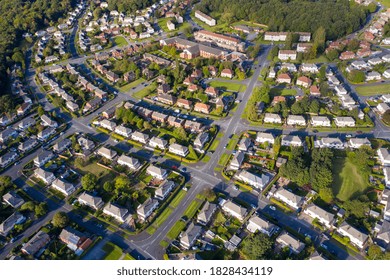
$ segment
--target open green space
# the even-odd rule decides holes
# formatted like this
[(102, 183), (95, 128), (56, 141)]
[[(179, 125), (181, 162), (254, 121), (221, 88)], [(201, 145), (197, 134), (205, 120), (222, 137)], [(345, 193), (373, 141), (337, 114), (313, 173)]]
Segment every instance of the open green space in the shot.
[(133, 94), (133, 97), (136, 98), (141, 99), (150, 94), (155, 88), (155, 86), (151, 85), (148, 86), (141, 90)]
[(385, 7), (390, 8), (390, 0), (381, 0), (377, 1), (379, 2), (385, 6)]
[(140, 84), (145, 81), (143, 78), (139, 78), (141, 79), (138, 79), (120, 88), (121, 93), (122, 92), (126, 92), (130, 90), (134, 87), (138, 86)]
[(170, 204), (170, 206), (175, 208), (176, 207), (178, 206), (181, 201), (185, 196), (187, 192), (183, 190), (180, 190), (179, 194), (178, 192), (177, 194), (174, 198)]
[(226, 149), (229, 150), (234, 150), (238, 142), (239, 138), (237, 135), (234, 135), (229, 141)]
[(390, 94), (390, 85), (388, 84), (381, 84), (379, 85), (361, 86), (356, 87), (356, 90), (358, 94), (366, 96), (376, 95), (383, 94)]
[(103, 247), (103, 251), (105, 251), (107, 253), (105, 257), (104, 256), (104, 260), (119, 260), (122, 255), (122, 249), (116, 245), (110, 242), (107, 242)]
[(220, 140), (216, 139), (217, 140), (214, 140), (209, 149), (211, 151), (215, 151), (219, 144)]
[(281, 96), (279, 95), (286, 96), (295, 96), (297, 93), (295, 89), (279, 88), (275, 88), (277, 87), (270, 89), (270, 94), (273, 96)]
[(225, 153), (223, 153), (218, 162), (219, 165), (224, 166), (225, 166), (228, 160), (230, 155)]
[(239, 91), (245, 91), (246, 87), (245, 85), (239, 84), (232, 82), (217, 81), (213, 81), (209, 83), (210, 86), (222, 89), (223, 90), (227, 90), (236, 92)]
[(109, 170), (103, 167), (98, 165), (96, 162), (93, 162), (89, 164), (84, 166), (80, 166), (79, 168), (82, 172), (86, 173), (90, 173), (94, 174), (99, 177), (100, 175), (104, 176), (110, 173)]
[(189, 219), (190, 219), (194, 216), (201, 205), (203, 201), (195, 200), (193, 201), (192, 201), (185, 211), (183, 215), (184, 216), (185, 216)]
[(161, 226), (164, 222), (169, 216), (172, 212), (172, 209), (168, 208), (166, 208), (157, 218), (153, 224), (154, 225), (157, 227)]
[(176, 222), (167, 234), (167, 237), (171, 239), (172, 240), (176, 239), (177, 237), (184, 228), (186, 224), (184, 221), (181, 220)]
[(359, 171), (358, 167), (347, 158), (335, 158), (333, 162), (334, 181), (333, 182), (333, 190), (337, 198), (343, 201), (349, 200), (358, 194), (363, 193), (368, 186), (366, 179), (363, 174)]
[(114, 42), (117, 47), (123, 47), (127, 45), (127, 43), (126, 39), (122, 36), (117, 36), (115, 37), (114, 38)]

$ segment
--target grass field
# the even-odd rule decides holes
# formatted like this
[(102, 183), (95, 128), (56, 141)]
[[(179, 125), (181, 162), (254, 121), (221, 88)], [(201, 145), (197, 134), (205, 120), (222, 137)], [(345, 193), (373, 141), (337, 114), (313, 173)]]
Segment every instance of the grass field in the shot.
[(335, 175), (333, 183), (333, 191), (337, 198), (343, 201), (350, 199), (356, 195), (362, 193), (366, 189), (368, 185), (365, 178), (354, 164), (347, 158), (336, 158), (334, 160), (333, 171)]
[(150, 85), (141, 90), (133, 94), (133, 97), (140, 99), (141, 99), (151, 93), (155, 88), (153, 85)]
[(190, 219), (194, 216), (201, 205), (203, 201), (195, 200), (193, 201), (192, 201), (185, 211), (183, 215), (184, 216), (185, 216), (189, 219)]
[(170, 204), (170, 206), (175, 208), (176, 207), (178, 206), (181, 201), (185, 196), (187, 192), (183, 190), (180, 190), (179, 194), (178, 192), (177, 194), (174, 198)]
[(129, 254), (128, 253), (124, 256), (123, 260), (137, 260)]
[(121, 93), (122, 92), (126, 92), (130, 90), (134, 87), (138, 86), (140, 84), (145, 81), (143, 78), (141, 78), (139, 79), (134, 81), (120, 88)]
[(381, 0), (377, 1), (379, 2), (385, 6), (385, 7), (390, 8), (390, 0)]
[(365, 86), (360, 86), (356, 87), (356, 89), (357, 93), (361, 95), (368, 96), (382, 94), (390, 94), (390, 85), (388, 84), (383, 84), (379, 85)]
[(118, 260), (122, 255), (122, 249), (116, 245), (110, 242), (108, 242), (103, 246), (103, 250), (108, 254), (104, 257), (104, 260)]
[(236, 146), (238, 142), (239, 138), (237, 135), (233, 135), (232, 139), (229, 140), (231, 141), (229, 141), (226, 149), (228, 150), (232, 150), (235, 149)]
[(219, 144), (220, 140), (216, 140), (218, 139), (214, 140), (210, 147), (209, 146), (209, 151), (215, 151)]
[(167, 237), (171, 239), (172, 240), (176, 239), (177, 237), (184, 228), (186, 224), (185, 222), (180, 220), (176, 222), (167, 234)]
[(278, 88), (272, 88), (270, 91), (271, 95), (276, 96), (282, 95), (283, 96), (295, 96), (297, 93), (295, 89)]
[(235, 91), (233, 92), (240, 91), (245, 91), (246, 87), (245, 85), (238, 84), (234, 83), (219, 81), (212, 81), (211, 83), (210, 81), (210, 86), (223, 89), (224, 90)]
[(228, 154), (223, 153), (218, 162), (219, 165), (224, 166), (226, 165), (224, 164), (226, 164), (228, 160), (230, 155)]
[(104, 175), (102, 176), (109, 174), (109, 170), (106, 169), (96, 164), (98, 163), (94, 162), (92, 163), (87, 165), (83, 167), (79, 168), (83, 173), (92, 173), (99, 177), (100, 175)]
[(157, 227), (161, 226), (164, 222), (169, 216), (172, 212), (172, 209), (168, 208), (166, 208), (158, 217), (153, 224), (154, 225)]
[(114, 37), (114, 42), (116, 46), (121, 47), (126, 46), (127, 44), (127, 43), (126, 39), (122, 36), (118, 36)]

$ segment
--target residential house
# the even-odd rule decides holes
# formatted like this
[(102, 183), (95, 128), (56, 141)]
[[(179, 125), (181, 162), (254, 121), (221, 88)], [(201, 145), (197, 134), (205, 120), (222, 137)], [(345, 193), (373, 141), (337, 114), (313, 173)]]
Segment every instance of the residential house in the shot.
[(0, 166), (3, 168), (10, 164), (11, 163), (18, 158), (18, 154), (15, 152), (9, 152), (0, 157)]
[(112, 217), (118, 221), (122, 223), (125, 222), (125, 216), (127, 215), (128, 211), (128, 209), (122, 208), (115, 205), (110, 202), (103, 208), (103, 213), (107, 215)]
[(276, 81), (278, 82), (276, 83), (287, 83), (287, 84), (291, 83), (292, 78), (291, 77), (288, 73), (281, 73), (283, 74), (279, 74)]
[(19, 208), (25, 202), (15, 191), (11, 191), (2, 196), (3, 201), (9, 205), (13, 208)]
[(117, 156), (117, 152), (116, 151), (105, 147), (102, 147), (98, 149), (97, 154), (107, 159), (112, 160)]
[(173, 96), (168, 94), (161, 94), (157, 96), (157, 100), (162, 103), (170, 105), (174, 105), (176, 102), (176, 97)]
[(15, 225), (22, 224), (26, 219), (23, 215), (18, 212), (15, 212), (12, 214), (0, 224), (0, 234), (4, 236), (6, 236), (12, 231), (15, 226)]
[(311, 125), (314, 127), (329, 127), (331, 126), (331, 122), (328, 117), (324, 116), (312, 116), (311, 119)]
[(138, 159), (124, 155), (122, 155), (118, 158), (117, 163), (120, 165), (124, 165), (128, 167), (133, 170), (138, 170), (141, 166), (141, 165)]
[(155, 191), (155, 198), (159, 200), (164, 200), (167, 196), (173, 189), (175, 185), (175, 184), (173, 181), (169, 180), (163, 180), (165, 181), (161, 182), (157, 189)]
[(56, 132), (55, 128), (51, 127), (47, 127), (49, 128), (46, 128), (38, 133), (37, 138), (42, 141), (45, 141), (46, 140)]
[(56, 128), (58, 125), (56, 121), (54, 121), (46, 115), (42, 115), (41, 118), (42, 123), (44, 126), (48, 126), (51, 127)]
[(231, 201), (228, 201), (224, 203), (222, 207), (222, 210), (228, 214), (240, 220), (242, 222), (247, 214), (247, 209), (238, 205), (235, 203)]
[(132, 130), (129, 128), (122, 125), (120, 125), (115, 127), (115, 131), (114, 131), (115, 133), (124, 137), (129, 138), (131, 136)]
[(160, 168), (156, 166), (151, 164), (146, 170), (147, 174), (148, 174), (160, 180), (161, 180), (165, 179), (168, 175), (168, 171), (162, 168)]
[(231, 78), (229, 79), (233, 78), (234, 74), (234, 72), (230, 69), (223, 69), (221, 72), (221, 77), (227, 78)]
[(53, 151), (57, 153), (61, 153), (72, 145), (72, 141), (70, 139), (66, 138), (56, 143), (55, 144), (53, 147)]
[(180, 245), (186, 249), (190, 249), (200, 235), (203, 227), (195, 225), (191, 222), (186, 231), (182, 234), (180, 238)]
[(252, 145), (252, 143), (251, 139), (247, 137), (243, 137), (240, 141), (238, 145), (238, 148), (240, 151), (247, 152)]
[(324, 137), (319, 140), (315, 141), (314, 145), (316, 146), (314, 147), (325, 148), (340, 149), (344, 149), (345, 147), (344, 143), (338, 138), (332, 137)]
[(44, 165), (49, 162), (53, 157), (54, 159), (54, 154), (52, 152), (45, 150), (43, 152), (37, 155), (38, 156), (34, 158), (34, 162), (35, 166), (40, 167)]
[(41, 230), (33, 236), (27, 243), (25, 243), (21, 249), (22, 253), (33, 256), (37, 253), (49, 243), (51, 239), (49, 235)]
[(390, 107), (385, 103), (379, 103), (376, 107), (377, 111), (382, 115), (388, 110), (390, 110)]
[(245, 156), (246, 155), (242, 152), (237, 152), (234, 156), (230, 163), (230, 169), (235, 170), (239, 170), (244, 160)]
[(136, 131), (135, 131), (131, 134), (131, 138), (132, 140), (140, 142), (144, 144), (148, 144), (147, 143), (149, 139), (149, 135), (147, 134)]
[(206, 114), (210, 114), (210, 105), (198, 102), (197, 102), (194, 107), (194, 111), (199, 112)]
[(41, 168), (37, 168), (36, 170), (35, 168), (34, 175), (35, 177), (41, 180), (46, 184), (48, 185), (52, 183), (56, 178), (54, 174), (52, 172), (48, 171), (45, 170)]
[(215, 26), (216, 24), (216, 20), (207, 15), (202, 12), (198, 10), (196, 10), (195, 13), (195, 17), (210, 26)]
[(273, 133), (258, 132), (256, 138), (256, 142), (261, 144), (265, 143), (274, 144), (275, 138), (272, 134)]
[(168, 141), (164, 139), (154, 136), (154, 138), (153, 136), (149, 142), (149, 146), (154, 147), (152, 148), (157, 148), (161, 150), (165, 150), (168, 144)]
[(7, 128), (0, 132), (0, 141), (3, 143), (9, 140), (9, 139), (14, 137), (18, 135), (17, 131), (15, 130), (11, 127), (7, 127)]
[(358, 248), (363, 249), (369, 237), (368, 235), (351, 226), (345, 222), (343, 222), (337, 230), (338, 233), (349, 238), (351, 243), (357, 246)]
[(291, 146), (298, 147), (303, 146), (303, 143), (299, 136), (291, 135), (284, 135), (282, 136), (281, 145), (284, 146)]
[(202, 225), (205, 226), (211, 221), (212, 217), (216, 211), (217, 209), (217, 205), (215, 204), (213, 204), (208, 201), (204, 204), (197, 217), (197, 222)]
[(331, 213), (326, 211), (319, 207), (314, 204), (310, 204), (304, 211), (304, 213), (310, 216), (311, 218), (316, 219), (322, 224), (328, 228), (331, 228), (334, 219), (334, 215)]
[(238, 180), (240, 180), (252, 186), (261, 190), (262, 189), (268, 184), (271, 178), (267, 175), (263, 174), (260, 176), (256, 175), (245, 170), (241, 170), (237, 176)]
[(188, 147), (175, 143), (169, 146), (169, 152), (180, 156), (185, 157), (189, 154), (189, 150)]
[(303, 202), (304, 202), (304, 198), (293, 193), (284, 188), (280, 188), (274, 193), (274, 197), (279, 200), (285, 203), (289, 206), (295, 209), (297, 209), (302, 206)]
[(379, 148), (377, 152), (379, 160), (382, 166), (390, 167), (390, 155), (389, 151), (385, 148)]
[(88, 238), (82, 233), (72, 228), (68, 227), (65, 227), (61, 232), (59, 236), (59, 238), (62, 242), (66, 244), (68, 248), (75, 252), (76, 255), (79, 256), (92, 244), (92, 240)]
[(341, 127), (354, 127), (355, 125), (355, 120), (351, 117), (337, 117), (334, 119), (336, 126)]
[(305, 76), (300, 76), (302, 77), (297, 78), (297, 82), (295, 83), (299, 86), (303, 86), (302, 87), (308, 88), (310, 87), (312, 83), (311, 79)]
[(248, 220), (247, 229), (249, 231), (252, 233), (258, 232), (257, 231), (267, 235), (267, 236), (271, 237), (275, 231), (279, 228), (270, 222), (256, 215), (254, 215)]
[(362, 148), (360, 147), (365, 146), (371, 147), (371, 143), (368, 139), (367, 137), (363, 138), (350, 138), (348, 142), (348, 146), (351, 148), (356, 149)]
[(95, 143), (92, 141), (84, 137), (79, 137), (78, 139), (78, 143), (84, 151), (85, 150), (91, 150), (95, 148)]
[(62, 193), (66, 196), (68, 196), (72, 194), (76, 189), (74, 185), (58, 178), (56, 180), (55, 179), (51, 185), (51, 187)]
[(99, 197), (95, 196), (93, 196), (85, 192), (84, 192), (78, 197), (78, 201), (80, 204), (88, 206), (96, 210), (101, 209), (104, 204), (103, 200)]
[(282, 246), (283, 247), (288, 247), (294, 254), (298, 254), (303, 251), (304, 247), (305, 249), (305, 244), (297, 239), (286, 232), (284, 232), (277, 237), (276, 242)]
[(304, 117), (299, 115), (289, 115), (287, 119), (287, 125), (296, 126), (306, 126), (306, 121)]
[(150, 198), (148, 198), (144, 203), (139, 205), (137, 209), (138, 218), (144, 221), (149, 217), (158, 206), (159, 204), (158, 200)]
[(36, 139), (31, 138), (19, 144), (18, 148), (19, 150), (20, 151), (24, 153), (29, 151), (35, 147), (38, 143)]
[(278, 57), (281, 60), (296, 60), (297, 58), (297, 52), (294, 50), (279, 50)]
[(266, 113), (264, 119), (264, 123), (277, 123), (281, 124), (282, 122), (281, 117), (277, 114), (270, 113)]
[(199, 133), (194, 141), (194, 147), (198, 150), (202, 150), (204, 146), (207, 142), (209, 139), (209, 134), (206, 132), (201, 132), (203, 133)]
[(179, 108), (184, 108), (188, 110), (192, 109), (191, 108), (191, 106), (192, 102), (188, 100), (180, 98), (180, 99), (177, 100), (176, 106), (181, 107)]

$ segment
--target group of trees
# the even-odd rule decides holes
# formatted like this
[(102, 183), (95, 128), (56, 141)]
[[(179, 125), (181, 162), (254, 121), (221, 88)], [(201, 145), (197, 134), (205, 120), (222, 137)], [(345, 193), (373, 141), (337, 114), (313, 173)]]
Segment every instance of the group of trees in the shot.
[(270, 93), (270, 87), (266, 84), (265, 84), (261, 87), (259, 87), (255, 88), (252, 95), (248, 101), (246, 111), (247, 118), (252, 121), (258, 121), (259, 117), (257, 107), (259, 102), (263, 102), (266, 105), (270, 104), (271, 100)]
[[(240, 20), (248, 20), (269, 25), (269, 31), (284, 31), (307, 32), (315, 33), (320, 27), (324, 29), (326, 35), (326, 39), (334, 40), (358, 29), (364, 23), (369, 12), (369, 8), (353, 4), (346, 0), (340, 1), (327, 0), (313, 1), (307, 1), (301, 0), (288, 2), (279, 0), (224, 0), (220, 1), (206, 0), (200, 3), (197, 7), (204, 12), (213, 15), (214, 12), (222, 15), (223, 21), (230, 24), (235, 21)], [(322, 46), (318, 45), (319, 49)]]
[(333, 165), (332, 160), (334, 156), (332, 150), (327, 148), (321, 149), (314, 148), (310, 154), (305, 154), (302, 147), (297, 148), (291, 148), (292, 156), (290, 160), (280, 168), (281, 175), (287, 178), (301, 186), (310, 184), (312, 188), (320, 194), (321, 199), (329, 203), (333, 200), (333, 195), (331, 185), (333, 180), (332, 167)]
[[(0, 4), (0, 16), (2, 19), (0, 23), (0, 37), (2, 38), (0, 42), (0, 87), (2, 90), (1, 95), (9, 94), (9, 67), (15, 62), (24, 67), (24, 53), (25, 47), (19, 48), (19, 44), (22, 40), (22, 34), (27, 33), (33, 34), (38, 30), (46, 26), (55, 24), (65, 19), (66, 15), (77, 2), (73, 0), (2, 0)], [(14, 109), (12, 103), (8, 102), (6, 107), (2, 102), (0, 102), (0, 113), (8, 112)]]
[(35, 216), (40, 217), (46, 215), (47, 211), (47, 204), (43, 202), (38, 204), (39, 203), (35, 203), (32, 201), (28, 201), (23, 204), (20, 209), (22, 210), (20, 211), (27, 211), (34, 212)]

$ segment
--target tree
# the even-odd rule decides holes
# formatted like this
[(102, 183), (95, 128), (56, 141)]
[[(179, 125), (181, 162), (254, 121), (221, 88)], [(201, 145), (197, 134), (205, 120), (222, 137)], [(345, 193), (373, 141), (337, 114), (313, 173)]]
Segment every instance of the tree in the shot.
[(339, 57), (339, 53), (336, 49), (332, 49), (332, 50), (327, 51), (326, 56), (327, 57), (329, 61), (333, 61)]
[(318, 113), (320, 109), (320, 105), (318, 100), (316, 99), (315, 99), (311, 101), (309, 108), (310, 112), (313, 113), (317, 114)]
[(375, 260), (382, 259), (383, 255), (383, 253), (380, 247), (377, 245), (372, 244), (372, 245), (369, 246), (367, 253), (368, 258), (372, 260)]
[(30, 201), (26, 202), (22, 205), (20, 209), (23, 211), (31, 211), (31, 212), (35, 210), (35, 205), (33, 201)]
[(45, 114), (45, 112), (42, 106), (39, 106), (37, 109), (38, 115), (41, 116)]
[(86, 161), (82, 158), (81, 157), (77, 157), (74, 162), (75, 167), (77, 168), (81, 168), (85, 166), (86, 165)]
[(52, 222), (53, 226), (59, 228), (63, 228), (67, 226), (69, 222), (69, 220), (68, 215), (64, 212), (57, 212), (53, 217)]
[(347, 78), (348, 76), (348, 80), (349, 80), (353, 83), (361, 83), (365, 81), (365, 75), (363, 71), (355, 70), (353, 70), (349, 72)]
[(212, 189), (213, 188), (207, 187), (209, 188), (206, 188), (203, 192), (204, 195), (209, 202), (214, 202), (217, 197), (215, 193)]
[(390, 124), (390, 110), (388, 110), (383, 114), (382, 119), (386, 124)]
[(120, 176), (115, 179), (115, 186), (116, 194), (118, 195), (125, 192), (129, 192), (130, 185), (131, 183), (130, 179), (126, 176)]
[(319, 196), (322, 201), (329, 204), (333, 202), (334, 197), (332, 189), (327, 187), (323, 187), (319, 189)]
[(326, 36), (326, 32), (324, 27), (322, 26), (321, 26), (315, 31), (314, 36), (313, 45), (317, 46), (317, 53), (321, 53), (323, 52), (325, 48)]
[(47, 204), (43, 202), (44, 203), (38, 203), (40, 204), (36, 205), (34, 211), (35, 211), (35, 215), (38, 217), (40, 217), (46, 215), (47, 211)]
[(106, 192), (110, 193), (114, 190), (114, 186), (115, 187), (113, 182), (109, 181), (108, 181), (104, 183), (103, 188)]
[(96, 175), (92, 174), (93, 173), (89, 173), (85, 175), (81, 178), (81, 184), (84, 190), (85, 189), (87, 191), (92, 191), (96, 188), (97, 184), (97, 179)]
[(259, 233), (246, 238), (243, 242), (242, 245), (242, 253), (250, 259), (253, 260), (265, 259), (266, 256), (270, 251), (274, 242), (266, 235), (262, 233)]

